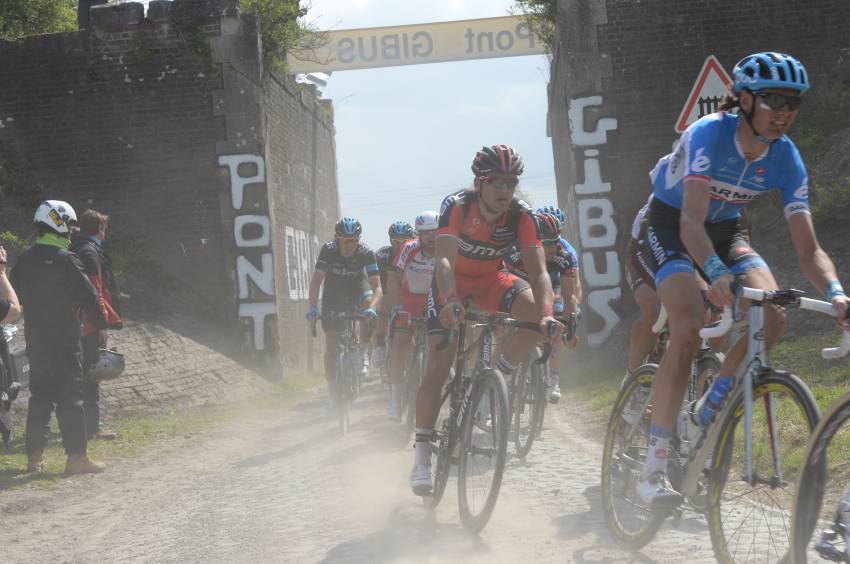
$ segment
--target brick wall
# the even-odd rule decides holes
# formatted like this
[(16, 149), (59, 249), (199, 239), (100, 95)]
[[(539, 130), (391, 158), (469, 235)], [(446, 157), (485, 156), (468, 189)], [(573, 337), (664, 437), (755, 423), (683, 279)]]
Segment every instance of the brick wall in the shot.
[(316, 245), (330, 236), (338, 209), (333, 119), (330, 103), (316, 100), (316, 92), (264, 72), (257, 17), (240, 13), (237, 0), (154, 0), (145, 17), (143, 4), (133, 2), (92, 8), (90, 30), (0, 42), (0, 156), (26, 172), (25, 194), (33, 203), (46, 198), (66, 199), (80, 211), (90, 206), (111, 215), (112, 231), (142, 242), (157, 269), (179, 284), (180, 296), (158, 296), (178, 309), (195, 308), (193, 313), (237, 345), (227, 353), (272, 378), (280, 378), (281, 368), (305, 370), (312, 345), (305, 337), (306, 284), (312, 271)]
[(818, 85), (826, 82), (842, 50), (850, 46), (846, 36), (846, 22), (850, 20), (850, 3), (840, 0), (811, 3), (788, 0), (759, 0), (743, 3), (731, 0), (682, 2), (675, 0), (562, 0), (558, 2), (558, 35), (550, 88), (550, 111), (560, 203), (573, 213), (570, 235), (580, 249), (589, 305), (590, 343), (601, 344), (620, 323), (625, 312), (633, 307), (624, 283), (622, 256), (633, 216), (651, 191), (648, 174), (658, 158), (669, 152), (676, 136), (673, 127), (706, 56), (714, 54), (729, 73), (740, 58), (755, 51), (773, 50), (792, 53), (805, 63), (812, 77), (813, 89), (807, 97), (817, 96)]

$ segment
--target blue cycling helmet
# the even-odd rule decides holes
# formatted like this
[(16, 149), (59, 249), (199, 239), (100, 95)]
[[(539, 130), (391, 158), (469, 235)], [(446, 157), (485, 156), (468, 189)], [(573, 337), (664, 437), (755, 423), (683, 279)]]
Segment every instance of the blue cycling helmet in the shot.
[(771, 88), (785, 88), (795, 90), (801, 95), (807, 91), (810, 87), (808, 74), (804, 66), (795, 58), (786, 54), (775, 52), (762, 52), (745, 57), (735, 65), (733, 72), (734, 82), (734, 91), (737, 96), (744, 89), (755, 91)]
[(335, 227), (335, 235), (341, 237), (359, 237), (362, 232), (362, 227), (359, 221), (350, 217), (342, 217), (337, 223)]
[(558, 218), (561, 224), (565, 223), (565, 216), (563, 212), (559, 207), (548, 205), (537, 209), (536, 213), (541, 214), (551, 214)]
[(414, 227), (408, 222), (399, 220), (391, 224), (388, 230), (389, 237), (392, 239), (412, 239), (414, 236)]

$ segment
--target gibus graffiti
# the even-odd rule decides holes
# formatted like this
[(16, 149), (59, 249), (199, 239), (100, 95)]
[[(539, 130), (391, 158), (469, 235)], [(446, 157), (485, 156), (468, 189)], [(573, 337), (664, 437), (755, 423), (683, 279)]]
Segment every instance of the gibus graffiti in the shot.
[[(267, 346), (265, 331), (267, 318), (276, 316), (277, 312), (271, 240), (271, 226), (268, 214), (247, 213), (243, 210), (245, 202), (245, 192), (247, 187), (262, 191), (258, 200), (267, 201), (265, 163), (263, 156), (248, 154), (218, 156), (218, 165), (228, 167), (231, 191), (231, 202), (234, 213), (234, 243), (239, 253), (236, 258), (235, 267), (239, 301), (238, 308), (238, 317), (251, 319), (253, 328), (253, 344), (256, 351), (265, 350)], [(241, 170), (254, 169), (254, 173), (243, 176), (240, 172), (240, 165), (249, 165)]]
[(285, 231), (286, 243), (285, 247), (287, 276), (289, 289), (289, 299), (294, 300), (307, 300), (309, 296), (309, 284), (319, 247), (318, 237), (315, 235), (311, 236), (304, 231), (286, 225)]
[(591, 311), (601, 317), (603, 324), (599, 330), (588, 335), (588, 344), (593, 345), (603, 344), (620, 321), (619, 317), (611, 306), (611, 302), (621, 298), (621, 269), (616, 249), (617, 232), (612, 201), (608, 195), (612, 189), (611, 184), (603, 180), (599, 157), (607, 141), (607, 132), (617, 128), (617, 120), (613, 118), (599, 118), (592, 130), (587, 129), (585, 122), (585, 110), (590, 107), (602, 106), (602, 96), (589, 96), (571, 99), (568, 113), (571, 133), (571, 142), (576, 155), (577, 166), (583, 168), (584, 182), (575, 184), (574, 189), (578, 206), (578, 219), (582, 269), (587, 295), (586, 301)]

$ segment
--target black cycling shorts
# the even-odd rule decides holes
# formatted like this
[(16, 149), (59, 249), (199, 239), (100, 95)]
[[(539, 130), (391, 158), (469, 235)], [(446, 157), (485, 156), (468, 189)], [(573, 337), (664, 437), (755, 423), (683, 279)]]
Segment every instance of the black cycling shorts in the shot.
[[(649, 210), (649, 224), (647, 228), (647, 238), (650, 248), (651, 265), (654, 266), (656, 288), (660, 286), (665, 279), (672, 274), (682, 272), (693, 274), (695, 270), (707, 279), (699, 266), (695, 266), (680, 237), (680, 210), (662, 202), (657, 198), (653, 198)], [(735, 276), (754, 268), (769, 270), (767, 263), (751, 248), (746, 230), (738, 218), (714, 223), (706, 223), (705, 228), (718, 256)]]
[[(358, 285), (349, 285), (345, 291), (323, 292), (322, 299), (322, 313), (342, 313), (354, 311), (360, 311), (363, 307), (366, 301), (372, 297), (373, 291), (367, 279), (361, 278)], [(338, 331), (340, 323), (338, 320), (330, 319), (321, 318), (323, 332)]]

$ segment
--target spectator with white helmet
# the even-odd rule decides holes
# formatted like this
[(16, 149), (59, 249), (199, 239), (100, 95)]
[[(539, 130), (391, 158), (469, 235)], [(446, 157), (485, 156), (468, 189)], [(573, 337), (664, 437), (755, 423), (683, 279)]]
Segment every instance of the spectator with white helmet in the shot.
[(55, 408), (63, 443), (67, 456), (65, 474), (93, 473), (102, 472), (106, 466), (87, 457), (87, 439), (82, 391), (83, 374), (80, 353), (81, 332), (79, 314), (82, 308), (99, 329), (106, 329), (106, 322), (99, 307), (98, 294), (86, 275), (78, 256), (69, 251), (71, 227), (77, 220), (74, 210), (67, 202), (49, 199), (38, 206), (34, 219), (37, 235), (36, 243), (20, 256), (11, 274), (11, 282), (18, 294), (24, 310), (27, 353), (30, 363), (30, 394), (26, 425), (27, 472), (35, 472), (43, 470), (43, 452), (47, 444), (50, 419)]
[(390, 364), (388, 369), (391, 387), (391, 398), (387, 417), (398, 422), (401, 418), (404, 370), (411, 352), (414, 325), (412, 320), (425, 316), (428, 295), (433, 276), (435, 264), (435, 243), (436, 231), (439, 225), (439, 214), (435, 211), (424, 211), (415, 218), (416, 238), (409, 240), (402, 245), (395, 257), (389, 271), (387, 286), (387, 297), (382, 306), (384, 314), (396, 308), (396, 313), (393, 319)]

